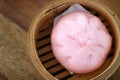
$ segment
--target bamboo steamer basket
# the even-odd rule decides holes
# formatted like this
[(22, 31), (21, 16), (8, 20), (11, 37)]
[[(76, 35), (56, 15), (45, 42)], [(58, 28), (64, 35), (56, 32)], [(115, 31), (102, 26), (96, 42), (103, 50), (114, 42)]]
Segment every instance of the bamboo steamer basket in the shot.
[[(43, 76), (45, 80), (105, 80), (109, 78), (115, 71), (118, 67), (120, 63), (120, 26), (119, 21), (115, 13), (113, 12), (104, 5), (96, 0), (97, 1), (93, 0), (56, 0), (49, 3), (42, 9), (40, 11), (36, 17), (34, 18), (32, 23), (31, 24), (28, 35), (28, 45), (30, 53), (31, 58), (33, 63), (37, 70), (38, 70), (39, 74)], [(53, 29), (53, 24), (54, 18), (68, 8), (71, 5), (76, 3), (78, 3), (82, 5), (89, 11), (96, 16), (101, 19), (102, 23), (104, 24), (111, 35), (113, 39), (112, 44), (111, 50), (106, 60), (100, 68), (90, 73), (84, 74), (78, 74), (70, 75), (68, 71), (60, 65), (58, 61), (55, 58), (52, 51), (51, 46), (50, 38), (52, 27)]]

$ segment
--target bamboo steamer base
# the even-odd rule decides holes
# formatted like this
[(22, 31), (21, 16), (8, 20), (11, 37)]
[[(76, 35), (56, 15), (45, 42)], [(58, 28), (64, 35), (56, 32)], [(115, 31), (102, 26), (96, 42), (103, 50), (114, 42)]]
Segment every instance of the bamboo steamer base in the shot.
[[(63, 80), (88, 80), (92, 79), (97, 80), (104, 80), (110, 77), (115, 71), (118, 67), (120, 62), (119, 63), (120, 57), (120, 53), (119, 55), (120, 49), (119, 50), (120, 44), (120, 36), (119, 28), (120, 24), (118, 23), (118, 19), (115, 14), (115, 13), (111, 11), (106, 7), (98, 2), (87, 0), (59, 0), (61, 1), (57, 0), (48, 4), (44, 7), (36, 17), (31, 24), (30, 30), (29, 31), (29, 35), (28, 39), (29, 43), (29, 47), (31, 58), (36, 68), (40, 74), (41, 75), (47, 80), (54, 80), (58, 79)], [(113, 39), (111, 50), (106, 60), (102, 66), (98, 69), (97, 70), (87, 74), (76, 74), (72, 75), (63, 67), (62, 67), (59, 63), (55, 58), (52, 51), (51, 46), (50, 38), (53, 25), (54, 18), (68, 8), (71, 5), (76, 3), (80, 3), (82, 5), (94, 15), (98, 17), (106, 27)]]

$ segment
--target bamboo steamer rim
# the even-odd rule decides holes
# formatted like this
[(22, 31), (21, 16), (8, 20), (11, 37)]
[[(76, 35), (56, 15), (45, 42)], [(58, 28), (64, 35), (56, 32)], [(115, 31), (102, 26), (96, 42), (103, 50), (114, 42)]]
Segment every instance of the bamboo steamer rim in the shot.
[(97, 76), (91, 79), (94, 80), (103, 80), (109, 78), (116, 70), (119, 66), (120, 62), (120, 38), (119, 34), (120, 36), (120, 30), (119, 32), (120, 28), (119, 29), (120, 25), (120, 24), (118, 19), (115, 13), (113, 12), (104, 5), (98, 1), (88, 0), (57, 0), (53, 1), (48, 4), (42, 9), (40, 11), (36, 17), (34, 18), (32, 23), (31, 24), (28, 34), (28, 39), (27, 37), (28, 43), (28, 45), (30, 53), (31, 58), (33, 63), (37, 70), (40, 74), (41, 75), (47, 80), (49, 79), (50, 80), (58, 80), (48, 72), (44, 67), (40, 61), (37, 54), (35, 41), (36, 43), (35, 39), (37, 34), (38, 29), (37, 26), (39, 22), (42, 18), (48, 14), (53, 10), (60, 6), (65, 5), (69, 5), (75, 3), (79, 3), (83, 5), (91, 8), (96, 10), (97, 11), (101, 14), (105, 15), (106, 19), (109, 20), (110, 20), (112, 26), (114, 26), (114, 30), (116, 43), (116, 50), (115, 54), (116, 53), (114, 58), (112, 62), (108, 68), (100, 74)]

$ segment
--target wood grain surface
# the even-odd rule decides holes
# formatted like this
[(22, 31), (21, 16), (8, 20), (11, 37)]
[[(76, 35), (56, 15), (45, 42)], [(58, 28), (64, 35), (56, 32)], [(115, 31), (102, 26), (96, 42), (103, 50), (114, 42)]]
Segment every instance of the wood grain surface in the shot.
[(42, 78), (38, 73), (34, 67), (28, 54), (30, 53), (28, 51), (27, 48), (26, 36), (28, 34), (23, 30), (16, 24), (12, 22), (8, 18), (4, 17), (1, 13), (0, 16), (0, 73), (4, 75), (8, 80), (40, 80), (40, 79), (42, 80)]
[(3, 14), (11, 19), (16, 23), (20, 25), (23, 29), (28, 30), (28, 28), (30, 24), (30, 23), (33, 18), (38, 12), (47, 2), (52, 1), (50, 0), (0, 0), (0, 12), (4, 13)]
[[(43, 80), (43, 79), (38, 73), (34, 67), (28, 55), (29, 53), (27, 50), (27, 46), (26, 38), (27, 32), (24, 31), (20, 28), (18, 27), (22, 27), (22, 28), (27, 31), (29, 28), (30, 24), (32, 20), (42, 7), (52, 0), (0, 0), (0, 12), (3, 14), (0, 14), (0, 73), (1, 73), (9, 80)], [(100, 1), (104, 4), (106, 5), (117, 14), (120, 19), (120, 7), (119, 9), (120, 0), (98, 0)], [(120, 67), (113, 76), (111, 76), (109, 80), (119, 80), (120, 78), (119, 73), (120, 75)], [(7, 17), (9, 18), (6, 18)]]

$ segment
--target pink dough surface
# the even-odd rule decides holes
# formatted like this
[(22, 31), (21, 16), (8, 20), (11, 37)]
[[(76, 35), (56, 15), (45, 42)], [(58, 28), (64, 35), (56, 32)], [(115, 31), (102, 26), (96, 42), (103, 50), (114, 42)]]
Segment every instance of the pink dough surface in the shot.
[(52, 48), (54, 55), (61, 65), (67, 69), (68, 70), (75, 73), (82, 74), (91, 72), (97, 69), (102, 65), (110, 51), (112, 42), (112, 39), (104, 25), (101, 22), (97, 17), (89, 13), (80, 11), (78, 12), (74, 12), (64, 16), (54, 25), (51, 36), (51, 40)]

